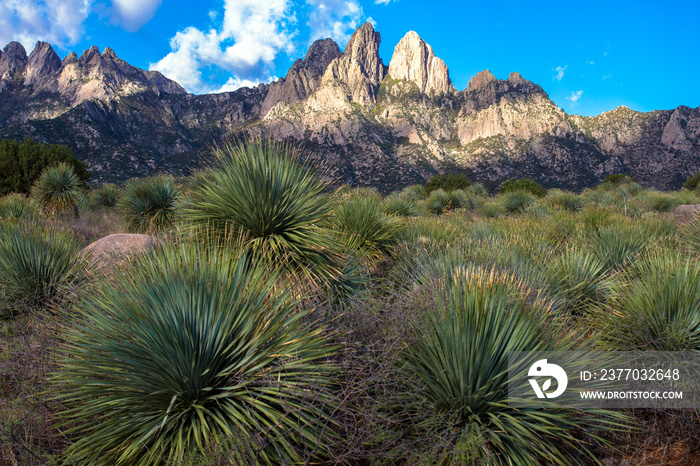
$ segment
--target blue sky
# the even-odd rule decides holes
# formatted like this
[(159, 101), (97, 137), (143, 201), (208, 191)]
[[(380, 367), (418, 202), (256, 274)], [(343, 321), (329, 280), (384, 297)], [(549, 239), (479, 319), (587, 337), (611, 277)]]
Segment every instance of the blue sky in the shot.
[(49, 41), (62, 57), (71, 51), (81, 52), (92, 45), (112, 48), (123, 59), (143, 69), (157, 69), (195, 93), (215, 92), (283, 77), (291, 64), (304, 55), (313, 39), (332, 37), (342, 49), (355, 28), (369, 20), (382, 35), (380, 54), (386, 65), (390, 62), (394, 47), (408, 30), (415, 30), (447, 64), (455, 87), (462, 91), (477, 72), (488, 68), (498, 79), (506, 79), (512, 70), (543, 87), (553, 101), (567, 112), (593, 116), (623, 104), (639, 112), (683, 106), (700, 107), (700, 19), (700, 1), (659, 2), (655, 1), (526, 2), (504, 1), (497, 2), (392, 0), (47, 0), (2, 0), (0, 7), (0, 44), (18, 39), (30, 53), (36, 40)]

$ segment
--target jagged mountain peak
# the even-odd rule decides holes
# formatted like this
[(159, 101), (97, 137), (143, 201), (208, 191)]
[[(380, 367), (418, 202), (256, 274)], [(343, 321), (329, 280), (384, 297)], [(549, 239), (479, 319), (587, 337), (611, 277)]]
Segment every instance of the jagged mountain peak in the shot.
[(471, 78), (467, 88), (468, 91), (471, 91), (487, 87), (490, 83), (495, 83), (499, 80), (490, 72), (491, 71), (487, 69), (477, 73), (477, 75)]
[(25, 76), (24, 85), (36, 85), (48, 78), (62, 66), (62, 61), (49, 43), (38, 41), (34, 49), (29, 56)]
[(9, 80), (11, 79), (26, 66), (28, 58), (25, 50), (21, 43), (13, 41), (6, 45), (0, 57), (0, 80)]
[(373, 108), (376, 103), (378, 87), (385, 74), (385, 67), (379, 55), (379, 46), (381, 39), (379, 32), (375, 31), (371, 23), (364, 23), (353, 34), (347, 44), (342, 55), (334, 59), (327, 68), (322, 79), (321, 85), (339, 86), (348, 98), (366, 108)]
[(448, 69), (444, 61), (434, 55), (432, 48), (414, 31), (409, 31), (399, 42), (396, 46), (387, 73), (393, 78), (414, 82), (422, 92), (433, 95), (455, 91), (450, 79)]
[(331, 39), (316, 40), (308, 49), (305, 59), (298, 59), (292, 66), (285, 77), (269, 85), (269, 91), (262, 105), (261, 116), (265, 116), (273, 107), (280, 103), (291, 105), (302, 101), (318, 89), (325, 71), (333, 60), (343, 55), (337, 44)]

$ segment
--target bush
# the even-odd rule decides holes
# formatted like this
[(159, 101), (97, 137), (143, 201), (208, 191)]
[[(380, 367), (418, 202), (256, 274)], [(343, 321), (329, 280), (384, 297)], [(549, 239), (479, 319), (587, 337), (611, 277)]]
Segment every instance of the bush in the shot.
[(487, 191), (482, 183), (474, 183), (464, 191), (468, 194), (481, 197), (485, 197), (489, 196)]
[(524, 212), (526, 208), (535, 202), (535, 196), (525, 191), (507, 191), (502, 200), (503, 206), (506, 211), (510, 213), (517, 213)]
[(35, 197), (46, 212), (55, 214), (72, 211), (75, 217), (79, 217), (78, 199), (81, 194), (81, 183), (79, 178), (70, 164), (61, 163), (43, 171), (32, 189), (32, 195)]
[(0, 198), (0, 219), (23, 220), (29, 220), (37, 217), (39, 213), (37, 208), (34, 203), (23, 195), (16, 193), (12, 193)]
[(331, 222), (332, 227), (348, 237), (347, 243), (353, 245), (363, 254), (373, 258), (379, 258), (386, 254), (390, 254), (393, 247), (397, 241), (399, 232), (403, 221), (385, 214), (381, 198), (377, 196), (356, 196), (341, 203), (335, 210)]
[(521, 191), (529, 193), (537, 197), (544, 197), (548, 191), (532, 179), (525, 178), (521, 178), (517, 180), (513, 178), (504, 182), (499, 189), (500, 194), (505, 194), (510, 192)]
[(426, 200), (425, 205), (426, 211), (427, 211), (436, 215), (440, 215), (446, 211), (452, 208), (452, 202), (450, 197), (443, 189), (438, 189), (430, 193), (430, 196)]
[(328, 345), (323, 329), (311, 325), (308, 309), (300, 309), (285, 295), (267, 270), (249, 266), (250, 262), (224, 246), (214, 249), (204, 245), (180, 245), (140, 258), (134, 265), (115, 274), (116, 280), (105, 282), (79, 304), (80, 322), (69, 333), (54, 382), (67, 408), (61, 415), (77, 438), (67, 451), (68, 462), (79, 464), (103, 463), (145, 465), (180, 464), (188, 454), (205, 452), (212, 445), (235, 439), (228, 460), (235, 464), (296, 464), (326, 456), (331, 442), (336, 436), (330, 415), (336, 406), (331, 389), (333, 369), (329, 362), (336, 349)]
[(609, 304), (599, 315), (603, 330), (601, 334), (608, 344), (615, 349), (633, 351), (700, 351), (700, 264), (696, 259), (677, 254), (654, 253), (638, 261), (636, 265), (626, 271)]
[(329, 182), (323, 181), (311, 165), (302, 161), (299, 154), (289, 146), (255, 140), (214, 150), (214, 162), (208, 174), (191, 190), (195, 200), (185, 210), (185, 216), (196, 227), (206, 227), (220, 237), (228, 237), (230, 230), (248, 239), (247, 247), (253, 259), (277, 270), (283, 269), (295, 277), (306, 277), (313, 282), (339, 278), (342, 266), (339, 245), (331, 231), (323, 226), (329, 220), (333, 207), (333, 197), (328, 192)]
[(132, 180), (126, 186), (123, 194), (118, 202), (118, 207), (130, 231), (139, 232), (146, 232), (162, 230), (170, 226), (175, 219), (181, 191), (172, 176), (158, 176), (157, 177)]
[(101, 186), (93, 192), (92, 197), (92, 205), (98, 207), (106, 207), (110, 208), (116, 206), (120, 197), (120, 193), (118, 188), (113, 184), (108, 183)]
[(27, 138), (23, 141), (3, 140), (0, 144), (0, 196), (13, 192), (27, 194), (42, 172), (49, 167), (62, 163), (68, 164), (73, 170), (82, 184), (86, 182), (90, 176), (86, 164), (73, 156), (71, 149), (65, 146), (36, 143), (31, 138)]
[(427, 196), (426, 191), (424, 186), (420, 185), (415, 185), (404, 188), (400, 193), (401, 195), (412, 199), (416, 201), (425, 200)]
[(581, 210), (583, 203), (580, 197), (572, 193), (560, 192), (555, 194), (548, 198), (550, 202), (554, 205), (559, 206), (570, 212), (577, 212)]
[(444, 174), (438, 174), (433, 176), (425, 186), (426, 195), (428, 196), (435, 190), (441, 189), (447, 192), (455, 190), (463, 190), (469, 187), (470, 183), (465, 174), (460, 174), (446, 173)]
[(688, 178), (684, 184), (683, 187), (691, 191), (699, 190), (700, 186), (700, 170), (693, 175)]
[(71, 235), (44, 226), (19, 222), (0, 222), (0, 297), (0, 310), (12, 313), (39, 308), (59, 301), (67, 287), (80, 280), (83, 262), (79, 255), (80, 245)]
[[(596, 423), (600, 428), (622, 417), (615, 413), (597, 410), (586, 413), (575, 409), (563, 409), (550, 399), (545, 410), (539, 401), (516, 409), (509, 406), (510, 397), (518, 398), (518, 391), (509, 385), (508, 369), (510, 351), (551, 351), (571, 349), (573, 344), (565, 339), (548, 337), (543, 330), (549, 311), (539, 306), (529, 307), (527, 286), (514, 277), (491, 270), (465, 267), (454, 271), (437, 286), (437, 310), (428, 314), (417, 326), (418, 341), (408, 346), (402, 356), (407, 377), (415, 382), (415, 392), (429, 400), (437, 417), (441, 414), (449, 419), (444, 425), (444, 430), (451, 433), (450, 443), (456, 447), (438, 464), (571, 464), (581, 462), (581, 453), (594, 460), (593, 454), (577, 438), (576, 431), (581, 430), (595, 438)], [(473, 445), (466, 452), (459, 447), (466, 444)]]
[(420, 215), (420, 210), (415, 200), (411, 197), (401, 194), (392, 194), (385, 199), (384, 204), (384, 209), (386, 213), (408, 217), (414, 217)]
[(585, 252), (578, 250), (569, 250), (560, 256), (553, 258), (547, 258), (548, 264), (544, 264), (546, 268), (547, 280), (550, 284), (550, 293), (553, 298), (560, 303), (561, 307), (567, 312), (574, 315), (585, 315), (607, 301), (611, 292), (612, 282), (606, 275), (606, 264), (591, 252)]

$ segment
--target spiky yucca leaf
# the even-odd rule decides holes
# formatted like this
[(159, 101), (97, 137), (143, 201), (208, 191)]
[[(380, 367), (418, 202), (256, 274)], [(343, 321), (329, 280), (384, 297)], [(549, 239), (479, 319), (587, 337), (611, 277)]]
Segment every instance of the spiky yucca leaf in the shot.
[[(510, 351), (551, 351), (571, 349), (572, 342), (568, 339), (555, 340), (543, 332), (547, 309), (529, 305), (519, 279), (502, 276), (494, 270), (466, 268), (447, 277), (438, 289), (438, 309), (421, 322), (419, 331), (422, 335), (419, 341), (409, 346), (404, 354), (404, 369), (417, 384), (417, 391), (430, 401), (437, 412), (452, 413), (456, 425), (445, 426), (446, 430), (457, 428), (461, 433), (455, 441), (455, 452), (447, 453), (444, 462), (503, 465), (522, 464), (574, 464), (581, 454), (593, 460), (593, 454), (578, 439), (577, 432), (584, 431), (596, 439), (596, 424), (614, 429), (625, 416), (603, 410), (593, 410), (589, 413), (563, 408), (550, 400), (543, 404), (538, 401), (517, 409), (509, 407), (509, 400), (525, 401), (509, 391), (508, 365)], [(471, 444), (468, 458), (464, 458), (465, 451), (459, 445)]]
[(127, 224), (132, 231), (143, 232), (161, 230), (171, 225), (175, 218), (181, 191), (172, 176), (157, 176), (157, 177), (133, 180), (127, 185), (118, 203), (119, 208)]
[(325, 281), (340, 278), (342, 264), (339, 243), (331, 231), (323, 226), (333, 210), (333, 196), (327, 192), (329, 185), (312, 166), (304, 162), (291, 146), (256, 140), (227, 146), (214, 151), (215, 158), (210, 169), (192, 188), (193, 201), (185, 210), (185, 216), (196, 228), (205, 227), (220, 237), (225, 237), (231, 229), (247, 238), (246, 248), (253, 260), (292, 276), (317, 281)]
[(598, 315), (598, 322), (602, 328), (601, 336), (613, 349), (626, 350), (671, 351), (700, 350), (700, 265), (695, 258), (685, 257), (679, 253), (655, 252), (639, 260), (634, 267), (624, 272), (623, 279), (616, 287), (609, 304)]
[(118, 188), (114, 184), (108, 183), (101, 186), (93, 192), (92, 197), (92, 204), (99, 207), (115, 207), (120, 197), (120, 193)]
[(0, 288), (5, 299), (0, 304), (0, 308), (12, 312), (38, 307), (59, 299), (63, 287), (79, 280), (85, 263), (79, 256), (80, 245), (70, 234), (49, 228), (44, 225), (0, 221)]
[(79, 435), (67, 452), (69, 460), (82, 464), (127, 464), (131, 465), (178, 464), (189, 454), (202, 451), (231, 437), (243, 448), (231, 453), (234, 464), (302, 463), (324, 455), (334, 436), (329, 414), (335, 406), (330, 388), (332, 368), (328, 361), (334, 351), (324, 335), (324, 330), (310, 323), (309, 310), (299, 310), (275, 284), (275, 277), (224, 247), (212, 248), (203, 243), (174, 246), (138, 259), (131, 268), (115, 272), (115, 280), (105, 283), (79, 304), (80, 324), (68, 334), (59, 372), (53, 378), (68, 409), (61, 415)]
[(545, 277), (550, 286), (550, 292), (555, 299), (561, 302), (562, 307), (572, 314), (579, 315), (584, 315), (607, 301), (611, 292), (612, 281), (607, 272), (605, 263), (592, 253), (576, 249), (570, 249), (553, 258), (548, 256), (544, 257), (545, 265)]
[(385, 214), (381, 198), (377, 195), (360, 195), (351, 197), (345, 200), (335, 209), (330, 222), (333, 228), (348, 236), (350, 241), (354, 240), (359, 251), (371, 258), (376, 259), (390, 253), (392, 248), (396, 243), (403, 223), (401, 219)]
[(12, 193), (0, 198), (0, 219), (23, 220), (29, 220), (35, 217), (39, 214), (37, 207), (32, 201), (21, 194), (17, 193)]
[(59, 163), (59, 164), (45, 169), (42, 173), (32, 189), (32, 193), (43, 207), (45, 211), (52, 213), (60, 213), (72, 210), (77, 217), (79, 215), (76, 202), (80, 193), (81, 183), (79, 178), (72, 166), (65, 163)]

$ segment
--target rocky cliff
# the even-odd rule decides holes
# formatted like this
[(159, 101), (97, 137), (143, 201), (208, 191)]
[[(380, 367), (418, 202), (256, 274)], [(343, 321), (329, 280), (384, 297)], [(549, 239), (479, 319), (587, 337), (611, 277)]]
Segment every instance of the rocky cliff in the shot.
[(79, 57), (74, 52), (61, 60), (49, 44), (39, 42), (29, 56), (19, 43), (9, 43), (0, 54), (0, 137), (32, 137), (42, 141), (70, 145), (88, 164), (98, 180), (117, 180), (164, 171), (185, 173), (202, 163), (213, 145), (235, 136), (256, 135), (294, 142), (304, 147), (310, 156), (333, 170), (340, 182), (375, 186), (385, 191), (424, 181), (439, 171), (460, 171), (493, 187), (512, 176), (529, 176), (548, 186), (578, 190), (596, 183), (611, 172), (627, 172), (646, 185), (666, 189), (679, 187), (689, 175), (700, 169), (700, 108), (680, 107), (674, 110), (639, 113), (623, 107), (593, 118), (567, 114), (550, 100), (542, 88), (516, 73), (501, 81), (487, 70), (478, 73), (461, 92), (453, 87), (447, 66), (413, 30), (398, 43), (387, 67), (379, 55), (380, 34), (366, 23), (355, 32), (342, 52), (331, 39), (319, 40), (310, 47), (304, 59), (296, 60), (285, 77), (273, 83), (222, 94), (192, 95), (159, 73), (140, 70), (123, 61), (109, 47), (101, 53), (94, 46)]

